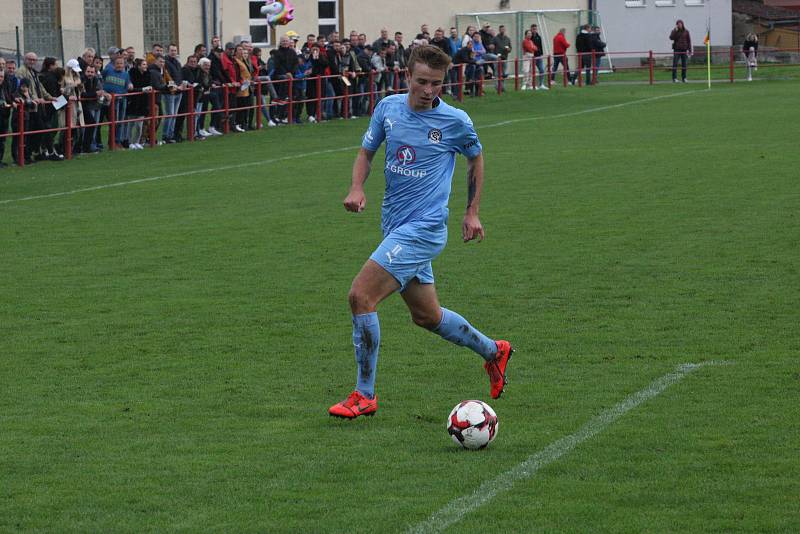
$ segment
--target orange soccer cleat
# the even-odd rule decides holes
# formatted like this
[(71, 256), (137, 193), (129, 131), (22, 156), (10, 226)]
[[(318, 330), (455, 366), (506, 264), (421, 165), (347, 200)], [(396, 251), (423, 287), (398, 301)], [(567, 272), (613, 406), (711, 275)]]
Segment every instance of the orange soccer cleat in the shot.
[(509, 342), (504, 340), (495, 341), (498, 349), (496, 357), (493, 360), (485, 362), (484, 366), (490, 379), (490, 395), (492, 399), (498, 399), (504, 391), (504, 387), (507, 382), (506, 375), (506, 371), (507, 365), (514, 351)]
[(377, 397), (369, 399), (357, 391), (353, 391), (347, 399), (334, 405), (329, 408), (329, 413), (331, 416), (349, 419), (353, 419), (359, 416), (370, 416), (374, 415), (378, 408)]

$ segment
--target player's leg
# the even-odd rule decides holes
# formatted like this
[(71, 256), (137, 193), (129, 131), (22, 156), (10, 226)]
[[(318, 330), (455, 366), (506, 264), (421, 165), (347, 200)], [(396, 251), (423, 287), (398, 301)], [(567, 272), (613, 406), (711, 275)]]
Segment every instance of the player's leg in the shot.
[(504, 340), (492, 340), (478, 330), (459, 314), (440, 306), (432, 278), (432, 272), (427, 268), (420, 273), (422, 280), (431, 283), (422, 283), (418, 278), (409, 281), (401, 294), (411, 313), (412, 319), (416, 324), (433, 332), (452, 343), (470, 348), (485, 360), (484, 366), (490, 378), (490, 393), (493, 398), (497, 398), (502, 394), (506, 381), (506, 367), (513, 351), (509, 342)]
[(378, 264), (370, 259), (365, 264), (353, 281), (348, 297), (352, 313), (353, 335), (353, 342), (356, 360), (358, 366), (357, 391), (368, 398), (374, 398), (375, 374), (380, 342), (380, 328), (377, 311), (377, 305), (387, 297), (399, 289), (399, 284), (396, 279)]
[(460, 346), (468, 347), (481, 356), (484, 360), (489, 361), (496, 356), (497, 348), (495, 341), (489, 338), (475, 328), (465, 319), (457, 313), (440, 306), (434, 284), (430, 283), (421, 283), (417, 278), (408, 283), (401, 295), (410, 311), (414, 323), (439, 335), (443, 338)]
[(377, 410), (377, 399), (374, 393), (374, 389), (380, 340), (380, 327), (376, 310), (379, 303), (398, 289), (400, 285), (394, 277), (374, 260), (369, 258), (353, 281), (348, 297), (352, 314), (352, 336), (357, 367), (357, 383), (355, 391), (345, 400), (330, 407), (329, 414), (337, 417), (354, 418), (363, 415), (373, 415)]

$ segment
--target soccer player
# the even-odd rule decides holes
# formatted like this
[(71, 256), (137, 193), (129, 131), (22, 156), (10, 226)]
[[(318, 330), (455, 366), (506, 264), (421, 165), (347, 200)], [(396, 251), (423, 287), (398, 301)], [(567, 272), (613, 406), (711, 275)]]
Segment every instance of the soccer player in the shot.
[(435, 288), (431, 262), (444, 248), (447, 238), (448, 201), (457, 153), (465, 155), (468, 161), (467, 183), (468, 197), (462, 228), (463, 242), (484, 238), (484, 230), (478, 216), (484, 173), (482, 148), (472, 123), (466, 113), (443, 102), (439, 97), (451, 60), (439, 47), (425, 45), (414, 48), (408, 60), (409, 93), (385, 97), (376, 107), (353, 167), (351, 188), (343, 203), (346, 210), (359, 213), (365, 209), (366, 199), (363, 186), (369, 174), (373, 157), (382, 143), (386, 142), (385, 173), (386, 185), (382, 209), (382, 226), (384, 240), (372, 254), (353, 281), (349, 295), (353, 328), (353, 341), (358, 370), (356, 389), (347, 399), (330, 407), (329, 415), (351, 419), (363, 415), (373, 415), (378, 407), (374, 389), (380, 338), (377, 304), (399, 289), (415, 323), (458, 345), (470, 348), (485, 360), (484, 366), (489, 376), (491, 398), (497, 398), (502, 394), (506, 381), (506, 367), (513, 351), (508, 341), (490, 339), (455, 312), (440, 307)]

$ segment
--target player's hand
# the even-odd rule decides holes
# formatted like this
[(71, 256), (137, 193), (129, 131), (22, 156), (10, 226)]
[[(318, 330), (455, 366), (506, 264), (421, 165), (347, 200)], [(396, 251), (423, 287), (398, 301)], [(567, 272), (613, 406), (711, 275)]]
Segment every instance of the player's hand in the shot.
[(345, 199), (343, 203), (346, 210), (352, 212), (361, 212), (364, 210), (366, 203), (366, 197), (363, 190), (351, 190), (348, 195)]
[(485, 235), (482, 225), (477, 215), (468, 214), (464, 216), (462, 224), (462, 233), (463, 241), (467, 242), (477, 238), (479, 242), (483, 240)]

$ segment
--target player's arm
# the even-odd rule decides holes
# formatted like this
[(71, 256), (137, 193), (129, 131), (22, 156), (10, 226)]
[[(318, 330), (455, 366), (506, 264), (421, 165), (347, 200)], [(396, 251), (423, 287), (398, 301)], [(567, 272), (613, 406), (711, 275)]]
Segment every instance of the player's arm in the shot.
[(371, 169), (371, 162), (376, 152), (361, 147), (353, 165), (351, 188), (343, 203), (346, 210), (353, 212), (360, 212), (364, 210), (366, 203), (366, 198), (363, 186), (367, 179)]
[(467, 204), (462, 226), (462, 236), (465, 243), (477, 237), (480, 242), (484, 237), (484, 230), (479, 219), (479, 207), (484, 177), (484, 162), (482, 153), (479, 154), (473, 158), (468, 158), (467, 183)]

